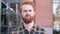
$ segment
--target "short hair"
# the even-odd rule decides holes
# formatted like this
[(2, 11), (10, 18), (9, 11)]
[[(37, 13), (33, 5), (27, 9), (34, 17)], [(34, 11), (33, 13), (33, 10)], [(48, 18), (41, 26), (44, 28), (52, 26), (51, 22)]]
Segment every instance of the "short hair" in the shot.
[(36, 8), (33, 2), (29, 1), (25, 1), (23, 2), (19, 5), (19, 9), (20, 13), (22, 10), (22, 6), (26, 4), (27, 4), (31, 5), (34, 9), (35, 12)]

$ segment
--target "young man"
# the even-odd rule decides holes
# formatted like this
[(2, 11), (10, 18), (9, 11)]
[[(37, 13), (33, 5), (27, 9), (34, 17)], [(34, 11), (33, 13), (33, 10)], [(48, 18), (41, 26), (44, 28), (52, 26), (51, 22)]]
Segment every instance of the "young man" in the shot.
[(12, 31), (12, 34), (46, 34), (45, 30), (42, 28), (40, 28), (37, 26), (36, 25), (34, 22), (35, 19), (36, 9), (35, 5), (31, 2), (29, 0), (28, 2), (26, 1), (22, 3), (21, 3), (19, 7), (20, 17), (21, 15), (22, 21), (23, 21), (20, 25), (16, 30)]

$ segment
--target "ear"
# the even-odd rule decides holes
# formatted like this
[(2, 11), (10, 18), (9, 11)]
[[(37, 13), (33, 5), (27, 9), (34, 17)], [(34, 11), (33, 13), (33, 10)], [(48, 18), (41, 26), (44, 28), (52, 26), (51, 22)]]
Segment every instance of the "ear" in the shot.
[(34, 10), (34, 15), (36, 15), (36, 12)]

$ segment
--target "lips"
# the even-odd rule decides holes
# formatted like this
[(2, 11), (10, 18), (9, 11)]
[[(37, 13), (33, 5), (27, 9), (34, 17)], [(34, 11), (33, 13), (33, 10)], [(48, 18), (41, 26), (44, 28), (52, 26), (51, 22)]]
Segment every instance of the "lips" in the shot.
[(25, 17), (30, 17), (30, 15), (26, 15)]
[(27, 16), (25, 17), (29, 17), (31, 16)]
[(26, 16), (26, 18), (30, 18), (30, 16)]
[(25, 18), (30, 18), (31, 16), (30, 15), (26, 15)]

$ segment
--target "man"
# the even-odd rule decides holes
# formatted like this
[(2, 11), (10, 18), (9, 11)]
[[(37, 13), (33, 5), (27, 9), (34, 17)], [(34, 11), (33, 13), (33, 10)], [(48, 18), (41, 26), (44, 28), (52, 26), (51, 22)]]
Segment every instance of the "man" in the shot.
[(34, 22), (35, 18), (36, 8), (34, 4), (30, 1), (26, 1), (22, 3), (21, 3), (19, 7), (20, 17), (21, 15), (22, 21), (23, 21), (20, 25), (16, 30), (12, 31), (12, 34), (46, 34), (45, 30), (43, 28), (39, 28)]

